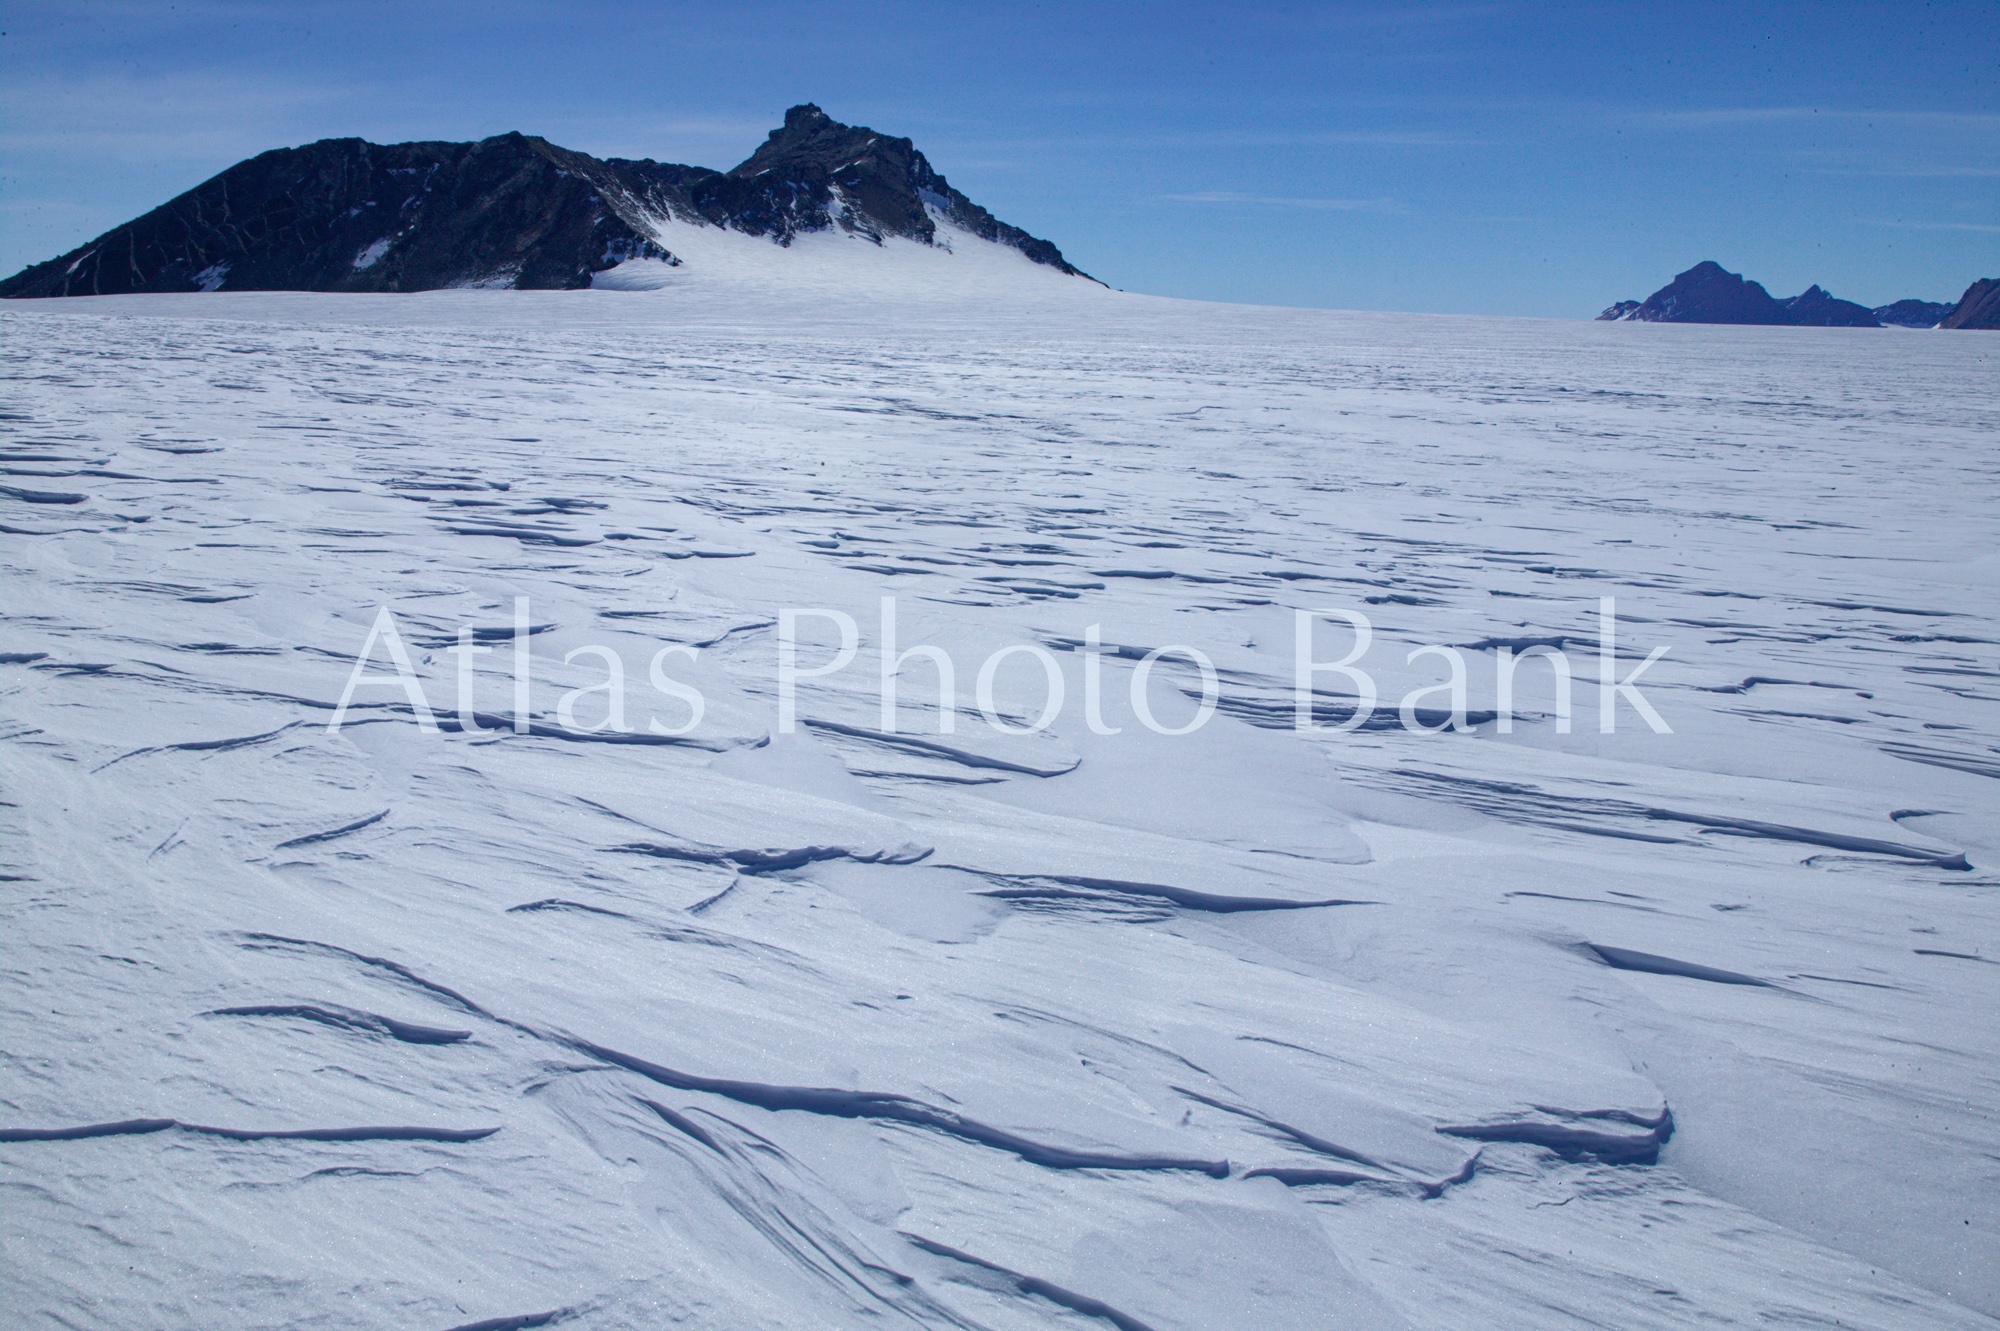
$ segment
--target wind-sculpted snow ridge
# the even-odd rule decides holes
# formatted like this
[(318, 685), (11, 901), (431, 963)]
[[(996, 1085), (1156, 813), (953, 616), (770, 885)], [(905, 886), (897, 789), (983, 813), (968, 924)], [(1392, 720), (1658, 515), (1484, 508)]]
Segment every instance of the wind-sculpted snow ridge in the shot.
[[(776, 271), (661, 291), (119, 297), (6, 309), (0, 449), (0, 903), (9, 942), (0, 1084), (9, 1326), (935, 1328), (1679, 1327), (1704, 1323), (1989, 1328), (2000, 1311), (1996, 1213), (2000, 808), (1990, 388), (1975, 338), (1379, 316), (1201, 306), (1122, 296), (1052, 270), (1008, 301), (903, 300), (897, 280), (785, 291)], [(969, 258), (801, 230), (857, 266)], [(385, 606), (423, 708), (378, 647), (348, 688)], [(881, 648), (905, 658), (884, 724)], [(1628, 678), (1672, 732), (1658, 733), (1616, 684)]]
[(1318, 907), (1379, 904), (1371, 902), (1334, 898), (1315, 900), (1252, 897), (1202, 892), (1168, 885), (1064, 875), (1037, 876), (994, 874), (985, 875), (997, 884), (980, 895), (1008, 901), (1054, 900), (1060, 901), (1089, 900), (1100, 896), (1159, 899), (1190, 910), (1224, 913), (1243, 911), (1293, 910)]
[(140, 1119), (48, 1129), (18, 1128), (0, 1129), (0, 1142), (63, 1141), (114, 1136), (146, 1135), (175, 1128), (196, 1135), (239, 1141), (285, 1140), (332, 1142), (399, 1141), (473, 1142), (492, 1135), (498, 1127), (465, 1130), (423, 1127), (357, 1127), (286, 1129), (242, 1129), (199, 1125), (170, 1119)]
[(575, 1310), (557, 1309), (538, 1313), (503, 1316), (483, 1319), (449, 1328), (448, 1331), (527, 1331), (531, 1329), (555, 1325), (572, 1315)]
[(422, 1044), (446, 1044), (468, 1039), (471, 1033), (467, 1031), (433, 1028), (400, 1021), (378, 1014), (304, 1004), (278, 1004), (214, 1009), (207, 1015), (290, 1017), (319, 1022), (328, 1026), (361, 1031), (378, 1031), (403, 1042)]
[(1065, 1289), (1040, 1278), (1019, 1273), (919, 1235), (905, 1234), (906, 1238), (922, 1251), (963, 1264), (977, 1272), (999, 1277), (1020, 1293), (1038, 1297), (1065, 1309), (1106, 1322), (1120, 1331), (1153, 1331), (1152, 1327), (1114, 1308), (1100, 1300)]
[(633, 843), (605, 848), (613, 852), (646, 855), (664, 859), (716, 865), (732, 865), (748, 874), (767, 874), (797, 869), (822, 860), (847, 859), (862, 863), (914, 863), (931, 853), (926, 847), (906, 847), (891, 851), (873, 851), (858, 854), (845, 846), (818, 846), (724, 850), (702, 847), (664, 845), (653, 843)]
[(694, 1076), (578, 1039), (576, 1049), (675, 1089), (708, 1092), (740, 1103), (774, 1111), (792, 1110), (838, 1118), (868, 1118), (911, 1124), (1012, 1154), (1030, 1163), (1054, 1169), (1143, 1170), (1189, 1170), (1224, 1179), (1229, 1173), (1228, 1162), (1082, 1151), (1041, 1143), (896, 1094), (768, 1084)]
[(1607, 965), (1617, 969), (1678, 976), (1724, 984), (1776, 987), (1769, 981), (1736, 972), (1625, 949), (1592, 943), (1585, 945), (1590, 952)]

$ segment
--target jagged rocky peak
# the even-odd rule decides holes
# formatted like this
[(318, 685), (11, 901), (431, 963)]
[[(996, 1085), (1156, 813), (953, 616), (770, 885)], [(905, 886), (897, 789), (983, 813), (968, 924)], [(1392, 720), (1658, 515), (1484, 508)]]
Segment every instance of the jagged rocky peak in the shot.
[(1704, 260), (1644, 300), (1622, 300), (1598, 316), (1601, 320), (1634, 320), (1651, 324), (1782, 324), (1799, 328), (1881, 328), (1886, 324), (1899, 324), (1905, 328), (1932, 328), (1949, 308), (1923, 300), (1902, 300), (1875, 310), (1835, 297), (1816, 283), (1788, 300), (1777, 300), (1757, 282), (1748, 282), (1712, 260)]
[(1938, 326), (1948, 329), (1971, 329), (2000, 330), (2000, 278), (1979, 279), (1971, 284), (1956, 305), (1944, 317)]
[(874, 239), (893, 236), (938, 244), (937, 221), (1018, 250), (1037, 262), (1080, 276), (1053, 245), (1002, 222), (949, 185), (910, 140), (838, 122), (811, 103), (790, 107), (783, 122), (750, 157), (727, 173), (732, 180), (750, 183), (762, 208), (731, 218), (732, 225), (749, 224), (785, 243), (799, 231), (817, 230), (830, 225)]
[(1087, 280), (1052, 244), (1000, 221), (950, 186), (909, 140), (841, 124), (810, 104), (797, 106), (749, 159), (727, 173), (694, 166), (591, 157), (518, 132), (470, 143), (416, 142), (383, 146), (348, 137), (260, 154), (79, 248), (0, 282), (0, 297), (234, 290), (409, 291), (475, 286), (568, 290), (590, 286), (595, 275), (634, 258), (681, 264), (673, 249), (677, 227), (718, 228), (788, 246), (802, 233), (836, 230), (877, 244), (895, 237), (945, 249), (972, 239), (1010, 248), (1038, 264)]
[(1725, 324), (1866, 327), (1880, 327), (1873, 310), (1834, 297), (1815, 284), (1796, 297), (1781, 301), (1774, 298), (1760, 284), (1728, 271), (1715, 261), (1704, 261), (1683, 272), (1643, 302), (1622, 301), (1597, 316), (1602, 320)]
[(785, 120), (749, 158), (726, 174), (735, 179), (764, 183), (767, 195), (782, 208), (797, 199), (804, 204), (797, 218), (781, 215), (780, 226), (803, 222), (799, 229), (816, 229), (830, 222), (877, 239), (890, 234), (933, 243), (936, 229), (927, 205), (948, 208), (947, 186), (909, 139), (884, 136), (869, 129), (840, 124), (813, 104), (788, 109)]
[(1872, 310), (1852, 302), (1836, 298), (1815, 283), (1805, 292), (1782, 303), (1786, 316), (1784, 322), (1800, 326), (1833, 327), (1880, 327), (1881, 323)]
[(857, 178), (864, 173), (907, 178), (918, 163), (929, 169), (909, 139), (883, 136), (868, 128), (843, 125), (829, 117), (816, 105), (808, 103), (789, 108), (781, 126), (773, 131), (750, 157), (727, 173), (738, 178), (754, 177), (774, 170), (815, 167), (828, 176), (845, 171)]
[(1704, 261), (1677, 275), (1673, 281), (1642, 302), (1622, 301), (1606, 310), (1599, 318), (1649, 322), (1677, 322), (1759, 324), (1778, 322), (1779, 305), (1758, 282), (1747, 282), (1738, 274), (1730, 273), (1713, 261)]

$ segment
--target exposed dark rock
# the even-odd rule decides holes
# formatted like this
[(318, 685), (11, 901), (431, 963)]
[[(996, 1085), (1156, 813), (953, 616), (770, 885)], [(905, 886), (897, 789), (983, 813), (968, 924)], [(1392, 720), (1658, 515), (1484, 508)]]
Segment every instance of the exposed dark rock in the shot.
[(592, 274), (636, 256), (680, 263), (659, 241), (655, 223), (667, 220), (723, 226), (787, 246), (797, 234), (836, 227), (879, 243), (891, 236), (940, 245), (937, 217), (1065, 273), (1081, 276), (1053, 245), (1003, 223), (948, 185), (909, 141), (839, 124), (809, 104), (795, 108), (750, 159), (728, 173), (646, 160), (596, 159), (517, 132), (473, 143), (417, 142), (385, 146), (341, 138), (260, 154), (79, 248), (0, 282), (0, 297), (234, 290), (408, 291), (468, 286), (567, 290), (589, 286)]
[(2000, 278), (1978, 279), (1968, 288), (1955, 307), (1941, 320), (1939, 327), (1946, 329), (2000, 329)]
[(1856, 303), (1837, 299), (1816, 284), (1805, 292), (1781, 303), (1785, 317), (1777, 322), (1798, 326), (1875, 328), (1882, 326), (1873, 311)]
[(1714, 261), (1705, 261), (1686, 271), (1642, 302), (1622, 301), (1597, 316), (1602, 320), (1758, 325), (1880, 327), (1872, 310), (1835, 298), (1816, 285), (1786, 301), (1775, 300), (1760, 284), (1727, 271)]
[(1873, 314), (1881, 324), (1912, 328), (1933, 328), (1954, 308), (1950, 304), (1912, 299), (1906, 299), (1872, 310)]
[(949, 185), (907, 138), (894, 138), (834, 121), (812, 104), (790, 108), (781, 129), (774, 130), (752, 156), (726, 174), (750, 193), (746, 214), (754, 216), (769, 230), (756, 232), (788, 238), (797, 231), (823, 228), (829, 217), (846, 229), (875, 238), (891, 234), (935, 244), (936, 230), (929, 209), (934, 207), (952, 223), (985, 239), (1017, 248), (1030, 259), (1080, 276), (1053, 245), (998, 220)]
[(1760, 284), (1729, 272), (1713, 261), (1705, 261), (1677, 275), (1673, 281), (1636, 305), (1624, 301), (1612, 310), (1625, 309), (1629, 312), (1616, 316), (1609, 310), (1599, 318), (1614, 317), (1633, 321), (1744, 324), (1782, 324), (1783, 308)]

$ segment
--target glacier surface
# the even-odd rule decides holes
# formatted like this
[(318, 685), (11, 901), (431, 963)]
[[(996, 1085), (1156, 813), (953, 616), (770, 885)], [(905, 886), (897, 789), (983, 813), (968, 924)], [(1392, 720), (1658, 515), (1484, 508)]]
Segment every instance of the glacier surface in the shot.
[[(1460, 319), (1200, 305), (1119, 294), (1063, 277), (932, 299), (889, 247), (815, 236), (858, 280), (768, 281), (705, 282), (712, 236), (606, 283), (653, 291), (112, 297), (8, 308), (4, 530), (5, 1038), (0, 1101), (9, 1325), (26, 1327), (1143, 1328), (1991, 1327), (2000, 1311), (2000, 995), (1995, 346), (1981, 336)], [(1379, 715), (1347, 734), (1295, 730), (1296, 611), (1365, 613)], [(1045, 731), (1004, 734), (969, 700), (979, 663), (1010, 647), (1046, 652), (1070, 701)], [(1142, 725), (1129, 686), (1142, 657), (1177, 644), (1214, 662), (1216, 715), (1185, 736)], [(796, 731), (777, 731), (777, 622), (797, 609), (839, 610), (859, 625), (854, 663), (798, 682)], [(327, 724), (380, 607), (388, 606), (438, 726), (425, 731), (397, 688), (358, 688), (337, 734)], [(880, 733), (881, 598), (895, 597), (897, 650), (936, 645), (957, 665), (949, 735), (931, 660), (901, 670), (896, 735)], [(1466, 729), (1413, 734), (1395, 704), (1445, 680), (1434, 643), (1467, 661)], [(1494, 722), (1498, 656), (1542, 645), (1576, 666), (1574, 726), (1558, 731), (1550, 663), (1522, 662), (1509, 733)], [(1597, 653), (1612, 597), (1619, 678), (1664, 645), (1636, 685), (1672, 730), (1657, 734), (1624, 699), (1602, 733)], [(1161, 656), (1144, 695), (1163, 729), (1192, 719), (1201, 684), (1187, 655)], [(1012, 730), (1043, 705), (1039, 658), (1017, 650), (992, 678)], [(650, 660), (667, 673), (703, 697), (702, 720), (647, 682)], [(622, 732), (604, 724), (606, 660), (629, 684)], [(1330, 726), (1354, 703), (1327, 673), (1309, 710)], [(833, 650), (825, 617), (799, 621), (813, 662)], [(529, 654), (525, 734), (516, 729), (515, 651)], [(1086, 668), (1099, 676), (1102, 725), (1083, 717)]]

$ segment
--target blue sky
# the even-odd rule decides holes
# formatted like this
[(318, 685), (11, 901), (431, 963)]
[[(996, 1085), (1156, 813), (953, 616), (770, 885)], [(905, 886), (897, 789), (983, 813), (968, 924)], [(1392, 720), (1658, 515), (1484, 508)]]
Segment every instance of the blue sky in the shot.
[(1974, 278), (2000, 275), (2000, 3), (1460, 4), (722, 3), (688, 4), (260, 0), (9, 0), (0, 29), (0, 272), (57, 255), (261, 150), (330, 137), (468, 139), (518, 129), (581, 151), (728, 167), (749, 154), (790, 104), (813, 100), (838, 119), (913, 138), (941, 173), (1000, 217), (1056, 242), (1077, 265), (1124, 289), (1206, 299), (1366, 309), (1588, 317), (1614, 299), (1642, 297), (1697, 260), (1714, 259), (1788, 297), (1813, 282), (1871, 306), (1908, 296), (1950, 301)]

